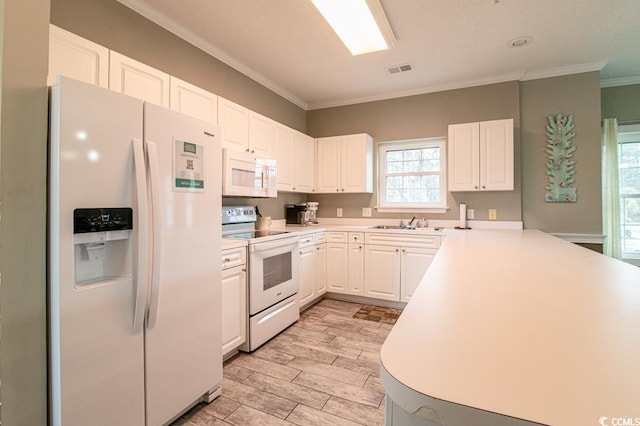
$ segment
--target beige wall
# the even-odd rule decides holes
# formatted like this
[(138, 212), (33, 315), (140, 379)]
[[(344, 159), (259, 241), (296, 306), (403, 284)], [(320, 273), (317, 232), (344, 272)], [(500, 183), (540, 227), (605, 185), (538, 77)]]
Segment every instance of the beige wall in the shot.
[(46, 230), (47, 104), (46, 76), (48, 55), (49, 0), (0, 0), (2, 46), (0, 50), (1, 61), (0, 160), (0, 269), (1, 276), (0, 297), (1, 332), (0, 349), (0, 401), (2, 405), (1, 424), (18, 426), (45, 425), (47, 421), (46, 316)]
[[(523, 216), (525, 227), (539, 229), (546, 232), (585, 233), (602, 234), (601, 197), (600, 108), (599, 72), (593, 72), (568, 76), (521, 82), (521, 128)], [(573, 114), (576, 134), (573, 142), (577, 149), (574, 155), (576, 162), (576, 181), (574, 185), (577, 189), (578, 203), (548, 203), (544, 201), (545, 188), (548, 182), (546, 174), (546, 144), (545, 127), (548, 114)]]
[[(488, 220), (488, 209), (498, 209), (498, 219), (521, 221), (520, 164), (520, 140), (519, 136), (520, 118), (520, 106), (518, 81), (503, 83), (346, 106), (309, 111), (307, 128), (310, 135), (318, 137), (357, 133), (369, 133), (376, 143), (388, 141), (447, 136), (447, 124), (481, 121), (506, 118), (514, 118), (515, 152), (515, 190), (502, 192), (464, 193), (449, 193), (447, 201), (452, 210), (445, 214), (418, 214), (429, 219), (458, 219), (458, 203), (467, 202), (469, 208), (474, 208), (476, 220)], [(324, 217), (336, 217), (336, 207), (343, 208), (343, 217), (361, 217), (361, 207), (375, 207), (377, 199), (375, 194), (323, 195), (309, 195), (309, 201), (320, 201), (319, 216)], [(390, 218), (411, 217), (411, 213), (402, 214), (394, 213), (379, 214), (373, 209), (373, 217)], [(377, 157), (377, 148), (374, 148), (374, 165)], [(375, 182), (374, 191), (378, 188)]]
[(632, 122), (636, 124), (640, 123), (640, 84), (605, 88), (601, 89), (601, 102), (602, 118), (617, 118), (619, 123)]
[(306, 128), (306, 112), (302, 109), (249, 78), (138, 14), (115, 0), (51, 0), (51, 23), (118, 52), (231, 100), (295, 129), (305, 132)]

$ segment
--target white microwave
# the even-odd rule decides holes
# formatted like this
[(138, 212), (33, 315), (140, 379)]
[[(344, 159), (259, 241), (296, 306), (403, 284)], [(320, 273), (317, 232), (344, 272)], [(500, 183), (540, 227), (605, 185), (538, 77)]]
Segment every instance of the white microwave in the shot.
[(227, 196), (264, 197), (277, 197), (277, 175), (276, 160), (262, 157), (258, 157), (252, 154), (236, 151), (231, 149), (223, 148), (223, 164), (222, 195)]

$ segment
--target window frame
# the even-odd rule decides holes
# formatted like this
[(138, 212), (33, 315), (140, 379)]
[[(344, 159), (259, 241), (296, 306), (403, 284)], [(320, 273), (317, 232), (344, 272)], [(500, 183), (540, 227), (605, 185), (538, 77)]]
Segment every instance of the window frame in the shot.
[[(447, 196), (448, 192), (447, 183), (447, 172), (446, 141), (446, 137), (437, 137), (435, 138), (424, 138), (408, 140), (381, 142), (378, 144), (377, 171), (377, 203), (376, 210), (379, 212), (391, 212), (444, 213), (448, 212), (447, 201)], [(385, 202), (386, 188), (385, 179), (387, 175), (386, 170), (386, 165), (387, 151), (422, 148), (431, 148), (436, 147), (440, 149), (440, 172), (427, 173), (440, 176), (440, 201), (437, 203), (391, 203)]]
[[(626, 240), (624, 230), (627, 224), (624, 218), (625, 204), (625, 200), (630, 199), (635, 199), (640, 198), (640, 193), (624, 194), (622, 192), (622, 182), (620, 179), (620, 238), (622, 246), (621, 250), (622, 258), (627, 259), (640, 259), (640, 252), (631, 252), (623, 250), (625, 246), (624, 241)], [(632, 143), (640, 143), (640, 125), (628, 125), (626, 126), (620, 126), (618, 133), (618, 148), (619, 156), (622, 145)], [(620, 157), (618, 163), (620, 168)]]

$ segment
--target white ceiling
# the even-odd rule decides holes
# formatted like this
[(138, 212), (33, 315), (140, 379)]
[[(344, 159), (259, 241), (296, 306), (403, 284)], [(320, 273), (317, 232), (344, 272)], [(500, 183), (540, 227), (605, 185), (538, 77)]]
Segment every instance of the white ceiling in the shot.
[[(394, 49), (353, 57), (308, 0), (117, 0), (306, 109), (313, 109), (505, 81), (524, 80), (589, 71), (601, 70), (603, 85), (640, 83), (640, 0), (380, 0), (397, 39)], [(531, 36), (534, 42), (522, 48), (507, 47), (508, 41), (521, 36)], [(390, 75), (385, 68), (406, 63), (412, 64), (414, 71)]]

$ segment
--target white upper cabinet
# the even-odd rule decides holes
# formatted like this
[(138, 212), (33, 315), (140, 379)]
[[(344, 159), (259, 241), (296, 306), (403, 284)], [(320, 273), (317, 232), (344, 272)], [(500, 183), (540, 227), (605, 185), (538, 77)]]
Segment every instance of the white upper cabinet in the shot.
[(222, 148), (229, 148), (241, 151), (246, 151), (249, 145), (249, 111), (247, 108), (221, 97), (218, 97), (218, 124), (221, 128), (222, 134)]
[(364, 134), (320, 138), (317, 139), (317, 174), (318, 178), (317, 189), (319, 193), (373, 193), (373, 142), (371, 136)]
[(514, 164), (513, 119), (489, 121), (450, 125), (448, 132), (448, 182), (450, 191), (489, 191), (514, 190)]
[(314, 138), (300, 132), (294, 131), (295, 153), (294, 168), (295, 172), (294, 187), (294, 191), (298, 192), (311, 193), (316, 192), (316, 142)]
[(275, 131), (275, 157), (277, 161), (277, 187), (278, 191), (294, 191), (295, 171), (295, 164), (296, 160), (294, 134), (293, 130), (283, 125), (277, 124)]
[(109, 50), (104, 47), (76, 35), (53, 25), (49, 26), (49, 65), (47, 81), (48, 86), (54, 84), (58, 74), (108, 89), (109, 79)]
[(163, 72), (113, 51), (110, 52), (109, 73), (109, 89), (158, 105), (166, 107), (170, 107), (170, 76)]
[(309, 193), (315, 192), (315, 169), (316, 163), (315, 140), (309, 136), (280, 124), (276, 124), (275, 135), (275, 158), (277, 162), (278, 190), (283, 191)]
[(171, 76), (170, 79), (170, 107), (171, 109), (211, 123), (217, 124), (218, 116), (218, 97), (214, 94), (182, 80)]
[(271, 158), (275, 155), (276, 127), (276, 123), (272, 120), (251, 110), (249, 113), (249, 145), (248, 143), (249, 152), (258, 156), (267, 157)]

